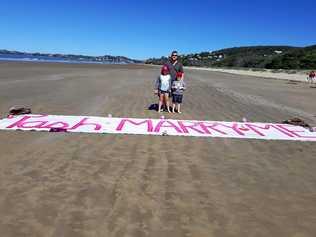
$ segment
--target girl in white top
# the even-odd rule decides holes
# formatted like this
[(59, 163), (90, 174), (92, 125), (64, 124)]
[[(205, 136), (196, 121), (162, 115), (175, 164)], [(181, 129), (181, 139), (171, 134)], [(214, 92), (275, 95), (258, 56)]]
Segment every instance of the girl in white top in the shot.
[(165, 103), (167, 110), (169, 113), (171, 112), (169, 106), (170, 106), (169, 101), (169, 95), (171, 92), (171, 76), (169, 70), (169, 68), (165, 65), (164, 65), (161, 70), (161, 74), (157, 80), (156, 79), (155, 88), (155, 94), (158, 94), (159, 98), (159, 102), (158, 111), (159, 113), (162, 112), (162, 105)]

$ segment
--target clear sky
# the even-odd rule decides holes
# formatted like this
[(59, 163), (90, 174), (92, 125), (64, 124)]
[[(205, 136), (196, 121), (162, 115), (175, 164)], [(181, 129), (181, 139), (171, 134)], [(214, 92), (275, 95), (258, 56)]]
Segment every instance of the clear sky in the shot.
[(251, 0), (208, 0), (128, 0), (19, 0), (0, 0), (0, 49), (4, 49), (35, 52), (84, 54), (89, 55), (122, 55), (138, 59), (168, 55), (172, 49), (176, 49), (181, 53), (190, 53), (215, 50), (229, 47), (253, 45), (284, 45), (303, 46), (316, 44), (316, 0), (267, 0), (263, 1)]

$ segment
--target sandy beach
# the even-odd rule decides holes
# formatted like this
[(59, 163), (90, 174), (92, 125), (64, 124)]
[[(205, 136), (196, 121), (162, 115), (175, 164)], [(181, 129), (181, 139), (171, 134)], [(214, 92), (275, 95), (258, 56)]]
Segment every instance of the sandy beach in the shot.
[(201, 70), (226, 73), (239, 75), (250, 76), (265, 78), (270, 78), (272, 79), (285, 80), (303, 82), (307, 82), (308, 72), (310, 71), (306, 70), (288, 70), (288, 72), (285, 71), (287, 70), (282, 70), (260, 69), (251, 69), (247, 70), (243, 69), (239, 69), (217, 68), (212, 68), (192, 67), (187, 67), (187, 68), (195, 70)]
[[(178, 237), (182, 236), (203, 237), (243, 237), (247, 236), (266, 237), (312, 237), (316, 235), (316, 176), (315, 143), (306, 142), (273, 141), (157, 136), (125, 135), (106, 135), (0, 131), (0, 234), (5, 237), (40, 236), (58, 237), (131, 236)], [(159, 118), (158, 112), (147, 109), (152, 104), (157, 102), (152, 90), (159, 68), (142, 65), (96, 65), (44, 63), (0, 62), (0, 116), (4, 117), (12, 105), (31, 106), (33, 113), (68, 115), (85, 115), (148, 118)], [(243, 117), (256, 122), (277, 122), (294, 117), (300, 117), (312, 125), (316, 126), (316, 90), (301, 82), (295, 84), (282, 80), (264, 79), (249, 75), (238, 75), (204, 70), (186, 69), (186, 80), (188, 89), (184, 95), (183, 114), (163, 114), (167, 118), (221, 121), (241, 121)]]

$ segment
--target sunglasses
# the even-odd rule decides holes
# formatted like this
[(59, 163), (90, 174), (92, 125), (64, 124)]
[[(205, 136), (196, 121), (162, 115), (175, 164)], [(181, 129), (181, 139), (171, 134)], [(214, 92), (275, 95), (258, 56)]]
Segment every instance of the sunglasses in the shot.
[(172, 57), (177, 57), (179, 55), (172, 55)]

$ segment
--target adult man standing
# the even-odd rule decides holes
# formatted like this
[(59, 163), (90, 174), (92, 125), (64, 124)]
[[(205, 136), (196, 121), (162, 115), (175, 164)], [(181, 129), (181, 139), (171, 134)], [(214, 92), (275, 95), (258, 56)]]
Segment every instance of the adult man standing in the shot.
[(178, 61), (178, 53), (177, 51), (173, 51), (171, 55), (170, 59), (166, 64), (168, 67), (170, 72), (172, 83), (175, 79), (176, 81), (177, 73), (180, 72), (182, 73), (182, 79), (184, 78), (184, 74), (183, 67), (182, 63)]

